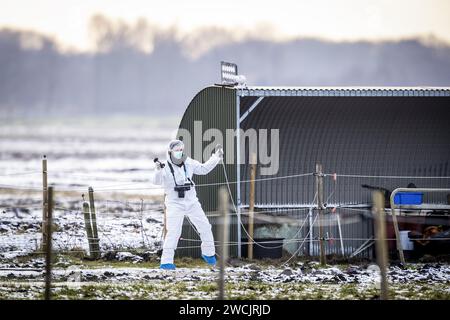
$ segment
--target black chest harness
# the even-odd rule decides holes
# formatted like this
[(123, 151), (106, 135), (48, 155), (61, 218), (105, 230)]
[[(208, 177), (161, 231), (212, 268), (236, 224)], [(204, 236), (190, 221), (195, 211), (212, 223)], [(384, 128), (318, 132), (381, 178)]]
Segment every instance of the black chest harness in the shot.
[(191, 186), (194, 186), (194, 184), (190, 178), (188, 177), (186, 167), (184, 161), (182, 164), (186, 179), (190, 182), (185, 182), (184, 185), (178, 185), (175, 178), (174, 170), (172, 165), (168, 160), (167, 163), (169, 166), (175, 185), (174, 189), (177, 193), (178, 191), (178, 197), (180, 198), (184, 198), (185, 196), (185, 192), (189, 190), (190, 190)]

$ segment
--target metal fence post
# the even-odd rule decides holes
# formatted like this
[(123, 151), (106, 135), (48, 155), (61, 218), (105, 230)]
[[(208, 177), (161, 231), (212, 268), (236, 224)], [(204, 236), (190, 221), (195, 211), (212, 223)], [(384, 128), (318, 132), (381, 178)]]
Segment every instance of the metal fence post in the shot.
[(251, 153), (251, 162), (250, 185), (249, 204), (248, 231), (249, 229), (248, 250), (248, 259), (253, 259), (253, 250), (254, 246), (253, 242), (254, 230), (254, 216), (255, 194), (255, 189), (256, 167), (256, 159), (257, 161), (256, 153)]
[(42, 236), (41, 247), (44, 251), (46, 250), (47, 228), (47, 221), (48, 199), (48, 193), (47, 186), (48, 188), (47, 171), (47, 159), (46, 155), (43, 155), (42, 162), (42, 173), (43, 195), (43, 202), (42, 223)]

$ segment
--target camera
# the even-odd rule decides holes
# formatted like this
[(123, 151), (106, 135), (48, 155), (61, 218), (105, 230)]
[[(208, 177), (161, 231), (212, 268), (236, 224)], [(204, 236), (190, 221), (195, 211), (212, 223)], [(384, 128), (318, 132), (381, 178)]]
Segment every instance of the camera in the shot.
[(184, 185), (180, 186), (175, 186), (174, 190), (178, 192), (178, 197), (180, 198), (184, 198), (185, 196), (185, 192), (189, 190), (190, 190), (191, 184), (192, 183), (185, 183)]
[(161, 168), (164, 168), (165, 164), (161, 162), (160, 162), (158, 158), (155, 158), (154, 161), (154, 163), (159, 163)]

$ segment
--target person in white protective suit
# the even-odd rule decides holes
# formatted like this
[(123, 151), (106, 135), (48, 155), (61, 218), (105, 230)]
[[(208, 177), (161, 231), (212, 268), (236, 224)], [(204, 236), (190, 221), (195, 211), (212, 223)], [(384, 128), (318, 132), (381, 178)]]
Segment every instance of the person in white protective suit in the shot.
[(171, 270), (175, 269), (174, 258), (175, 251), (181, 234), (184, 217), (187, 216), (199, 233), (201, 240), (201, 247), (202, 257), (208, 264), (213, 266), (216, 264), (214, 240), (210, 224), (205, 214), (197, 197), (194, 183), (192, 180), (192, 175), (205, 175), (215, 168), (223, 157), (223, 151), (222, 146), (218, 145), (214, 154), (203, 164), (189, 157), (183, 152), (184, 148), (183, 142), (179, 140), (174, 140), (169, 143), (166, 163), (162, 163), (155, 159), (156, 167), (156, 171), (152, 179), (152, 183), (158, 185), (163, 185), (166, 196), (165, 198), (166, 214), (166, 224), (167, 232), (164, 241), (161, 259), (160, 268)]

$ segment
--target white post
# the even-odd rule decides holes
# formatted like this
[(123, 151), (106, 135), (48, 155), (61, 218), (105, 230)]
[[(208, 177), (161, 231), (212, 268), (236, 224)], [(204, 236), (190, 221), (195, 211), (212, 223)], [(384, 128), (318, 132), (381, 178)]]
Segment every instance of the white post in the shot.
[(342, 232), (340, 220), (340, 216), (339, 212), (336, 212), (337, 221), (339, 234), (340, 239), (341, 251), (342, 256), (345, 256), (345, 253), (343, 241)]
[(309, 246), (309, 255), (312, 256), (313, 256), (313, 220), (312, 207), (310, 207), (309, 210)]
[(236, 136), (236, 155), (237, 167), (236, 190), (237, 222), (237, 226), (238, 258), (241, 258), (241, 212), (240, 208), (241, 204), (240, 173), (240, 97), (236, 89), (236, 131), (237, 129)]
[(249, 207), (248, 228), (249, 237), (248, 250), (248, 259), (253, 259), (253, 249), (254, 243), (253, 245), (254, 229), (254, 215), (255, 193), (255, 186), (256, 172), (256, 168), (257, 158), (256, 153), (251, 153), (251, 162), (250, 187)]
[(47, 235), (47, 222), (48, 200), (48, 191), (47, 186), (48, 188), (47, 173), (47, 160), (46, 155), (44, 155), (42, 161), (42, 166), (43, 188), (43, 204), (42, 225), (42, 240), (41, 242), (42, 248), (44, 251), (46, 247)]

